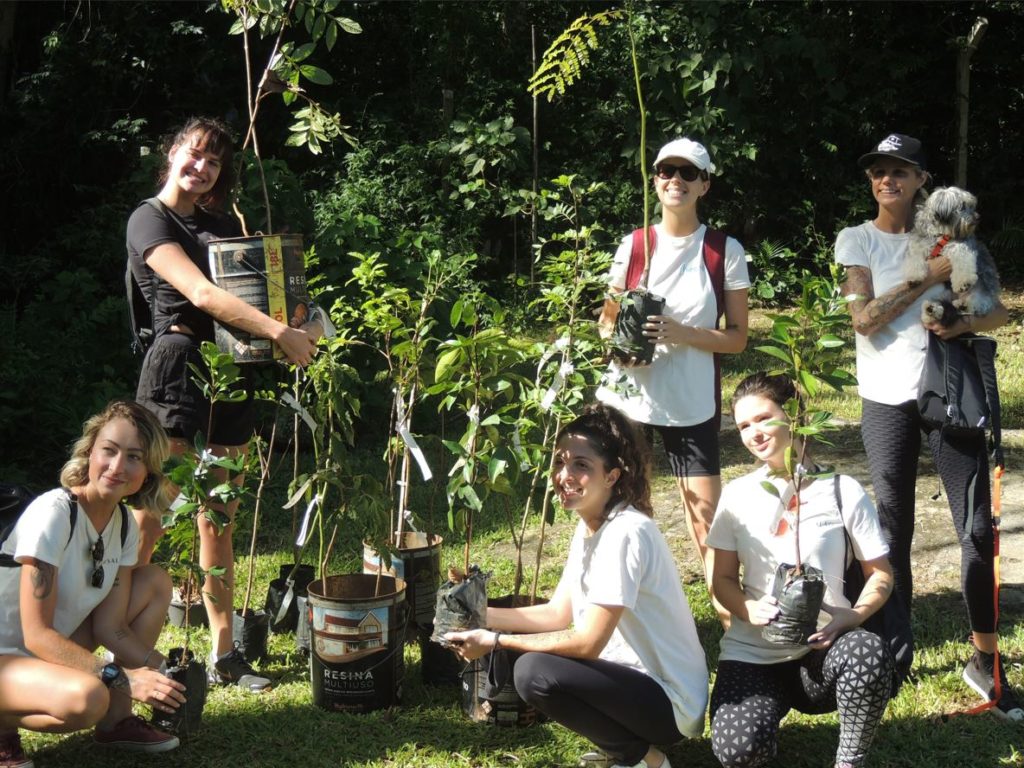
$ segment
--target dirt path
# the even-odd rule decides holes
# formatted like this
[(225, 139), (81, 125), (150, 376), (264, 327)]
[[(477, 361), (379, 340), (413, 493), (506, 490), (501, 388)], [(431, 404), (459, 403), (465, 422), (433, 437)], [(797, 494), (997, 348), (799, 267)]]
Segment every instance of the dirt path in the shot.
[[(913, 567), (916, 594), (959, 592), (960, 555), (940, 481), (926, 448), (921, 458), (917, 491), (918, 502), (913, 552)], [(1009, 471), (1003, 479), (1001, 540), (1002, 602), (1005, 611), (1024, 612), (1024, 520), (1019, 513), (1024, 507), (1024, 430), (1004, 430), (1004, 450)], [(674, 479), (668, 475), (668, 466), (662, 463), (657, 468), (652, 490), (656, 518), (675, 555), (682, 578), (687, 583), (702, 578), (702, 573), (688, 535), (680, 499)], [(857, 424), (847, 424), (833, 437), (834, 447), (823, 446), (816, 455), (817, 460), (835, 464), (839, 470), (854, 477), (871, 492), (870, 478)], [(728, 481), (754, 468), (734, 429), (726, 425), (722, 433), (723, 478)], [(527, 535), (526, 552), (535, 552), (537, 534), (535, 529)], [(507, 542), (508, 556), (513, 556), (512, 544)]]
[[(926, 449), (921, 459), (917, 491), (918, 501), (912, 563), (915, 581), (915, 593), (922, 594), (951, 590), (959, 593), (960, 556), (942, 487)], [(1019, 513), (1024, 507), (1024, 475), (1020, 469), (1024, 453), (1024, 430), (1005, 430), (1003, 439), (1008, 471), (1003, 480), (1000, 546), (1001, 560), (1002, 602), (1004, 606), (1024, 609), (1024, 521)], [(670, 543), (685, 581), (700, 578), (700, 569), (687, 533), (681, 504), (674, 480), (661, 469), (654, 483), (654, 502), (658, 521)], [(847, 425), (838, 435), (835, 448), (822, 447), (815, 458), (835, 464), (842, 472), (853, 476), (871, 492), (870, 476), (860, 440), (858, 425)], [(745, 452), (732, 430), (723, 432), (723, 473), (726, 480), (742, 474), (754, 466), (746, 463)]]

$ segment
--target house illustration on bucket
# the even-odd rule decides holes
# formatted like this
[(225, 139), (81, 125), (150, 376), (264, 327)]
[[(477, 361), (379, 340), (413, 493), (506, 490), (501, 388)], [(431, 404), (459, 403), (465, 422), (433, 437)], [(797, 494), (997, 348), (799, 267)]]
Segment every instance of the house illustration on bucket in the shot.
[(385, 634), (387, 630), (384, 619), (371, 611), (363, 613), (345, 612), (337, 612), (320, 609), (314, 614), (313, 631), (314, 641), (318, 655), (323, 660), (333, 662), (347, 662), (379, 651), (385, 648)]

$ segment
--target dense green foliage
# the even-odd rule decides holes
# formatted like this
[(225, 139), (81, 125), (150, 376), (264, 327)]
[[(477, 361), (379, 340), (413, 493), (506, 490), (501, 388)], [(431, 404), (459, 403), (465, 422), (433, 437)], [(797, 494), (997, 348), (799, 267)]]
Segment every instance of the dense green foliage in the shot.
[[(983, 235), (995, 248), (1005, 279), (1019, 279), (1024, 206), (1013, 156), (1024, 141), (1024, 88), (1019, 59), (1024, 40), (1021, 3), (665, 3), (635, 5), (633, 23), (648, 114), (647, 153), (681, 133), (705, 141), (719, 169), (702, 213), (761, 255), (774, 254), (758, 265), (773, 288), (761, 298), (780, 303), (806, 265), (821, 271), (837, 228), (864, 217), (872, 205), (855, 158), (885, 131), (900, 130), (919, 135), (930, 149), (937, 184), (952, 183), (957, 132), (955, 77), (958, 45), (980, 13), (992, 22), (972, 62), (969, 185), (981, 199)], [(0, 4), (0, 280), (0, 422), (4, 430), (0, 475), (48, 487), (80, 421), (112, 396), (132, 394), (139, 360), (130, 354), (123, 297), (124, 225), (135, 202), (153, 193), (163, 152), (159, 140), (190, 114), (222, 115), (242, 134), (247, 126), (245, 73), (240, 36), (229, 34), (238, 17), (214, 3), (78, 3), (8, 1)], [(606, 2), (330, 2), (333, 13), (361, 27), (303, 58), (309, 92), (359, 143), (320, 142), (320, 155), (288, 144), (296, 117), (278, 98), (262, 104), (258, 131), (275, 204), (274, 223), (303, 231), (314, 248), (309, 275), (331, 302), (366, 301), (350, 280), (357, 257), (377, 254), (396, 284), (420, 274), (429, 253), (476, 255), (466, 282), (503, 304), (506, 329), (544, 336), (547, 325), (527, 309), (540, 293), (533, 261), (531, 208), (533, 104), (526, 87), (540, 54), (581, 14), (608, 11)], [(586, 68), (566, 94), (538, 103), (539, 182), (566, 174), (605, 185), (588, 200), (582, 222), (599, 222), (605, 250), (643, 218), (637, 161), (639, 125), (627, 30), (618, 22), (600, 29)], [(369, 425), (385, 424), (389, 399), (374, 382), (381, 365), (369, 354), (351, 359), (366, 388), (361, 417)], [(262, 221), (254, 179), (247, 173), (240, 201), (252, 227)], [(273, 41), (253, 35), (254, 61), (263, 61)], [(536, 217), (536, 241), (552, 237), (557, 225)], [(438, 313), (435, 336), (450, 336), (448, 313)], [(356, 430), (361, 440), (385, 438), (380, 430)], [(436, 403), (429, 403), (422, 419), (436, 419)]]

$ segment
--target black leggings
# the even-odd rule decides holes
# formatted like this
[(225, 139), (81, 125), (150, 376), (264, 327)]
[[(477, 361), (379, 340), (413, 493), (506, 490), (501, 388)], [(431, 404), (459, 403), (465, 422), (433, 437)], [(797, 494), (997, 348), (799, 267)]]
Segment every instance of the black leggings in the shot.
[[(991, 495), (985, 437), (955, 438), (933, 429), (926, 435), (937, 471), (942, 481), (961, 551), (961, 586), (972, 630), (982, 633), (996, 632), (994, 607), (993, 536), (991, 513)], [(874, 493), (882, 528), (890, 549), (889, 557), (894, 573), (895, 587), (909, 607), (912, 597), (911, 548), (915, 523), (915, 491), (923, 424), (914, 400), (895, 407), (864, 399), (862, 403), (862, 437), (870, 468)]]
[(775, 756), (780, 722), (791, 708), (811, 715), (839, 710), (840, 733), (835, 762), (861, 765), (883, 715), (891, 689), (892, 661), (879, 636), (862, 629), (856, 629), (843, 635), (827, 650), (813, 650), (798, 660), (773, 664), (758, 664), (736, 661), (720, 661), (710, 703), (712, 750), (719, 761), (725, 768), (762, 766)]
[(652, 744), (669, 744), (684, 738), (676, 726), (672, 704), (659, 684), (643, 672), (617, 663), (601, 660), (583, 660), (536, 652), (524, 653), (514, 664), (514, 686), (521, 698), (557, 722), (587, 738), (619, 763), (633, 765), (640, 762)]

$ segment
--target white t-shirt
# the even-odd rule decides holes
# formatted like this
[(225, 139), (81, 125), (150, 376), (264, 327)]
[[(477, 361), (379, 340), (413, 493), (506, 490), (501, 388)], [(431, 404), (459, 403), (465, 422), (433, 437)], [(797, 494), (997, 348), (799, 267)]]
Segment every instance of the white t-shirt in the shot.
[[(104, 543), (104, 578), (102, 588), (91, 587), (91, 576), (94, 565), (90, 552), (99, 535), (86, 513), (79, 507), (74, 532), (70, 528), (69, 503), (63, 489), (54, 489), (36, 498), (23, 513), (14, 529), (2, 547), (2, 553), (13, 555), (19, 563), (33, 557), (57, 568), (57, 603), (53, 624), (54, 630), (69, 637), (111, 591), (119, 568), (123, 566), (133, 567), (137, 562), (139, 530), (133, 516), (116, 509), (102, 534)], [(0, 655), (30, 655), (24, 645), (20, 609), (19, 588), (22, 568), (0, 568)], [(128, 528), (123, 551), (121, 545), (122, 518), (127, 520)]]
[[(942, 286), (933, 286), (889, 324), (870, 335), (855, 334), (858, 388), (862, 398), (885, 404), (896, 405), (916, 399), (927, 346), (927, 331), (921, 323), (921, 311), (923, 302), (942, 293)], [(896, 286), (905, 283), (904, 265), (910, 234), (883, 233), (869, 221), (857, 226), (844, 229), (838, 235), (835, 248), (835, 261), (845, 266), (860, 266), (870, 270), (874, 295), (879, 296)]]
[[(597, 399), (619, 409), (635, 421), (662, 426), (691, 426), (705, 422), (715, 414), (714, 366), (713, 353), (688, 346), (658, 344), (650, 366), (623, 368), (613, 361), (609, 367), (596, 394)], [(666, 299), (664, 314), (685, 325), (704, 328), (716, 328), (717, 312), (714, 289), (703, 259), (703, 243), (706, 226), (702, 224), (693, 234), (683, 237), (671, 237), (659, 223), (656, 227), (656, 248), (652, 255), (648, 286), (650, 292)], [(733, 238), (726, 238), (724, 290), (742, 290), (750, 287), (743, 246)], [(620, 243), (609, 273), (608, 283), (614, 289), (624, 288), (632, 249), (632, 234)]]
[[(726, 485), (707, 537), (708, 546), (737, 553), (740, 564), (742, 589), (749, 599), (756, 600), (771, 592), (773, 578), (779, 563), (795, 563), (795, 542), (792, 513), (785, 510), (792, 496), (792, 488), (785, 479), (770, 477), (767, 465)], [(843, 592), (843, 577), (845, 572), (846, 542), (842, 529), (844, 522), (858, 560), (871, 560), (889, 554), (874, 505), (862, 486), (853, 478), (841, 475), (839, 491), (843, 501), (842, 515), (836, 505), (834, 478), (816, 480), (801, 491), (800, 540), (802, 561), (823, 571), (826, 584), (825, 603), (842, 607), (851, 607)], [(762, 639), (762, 628), (735, 617), (722, 639), (720, 659), (769, 664), (798, 658), (810, 651), (807, 645), (774, 645)], [(760, 485), (765, 480), (772, 482), (782, 495), (782, 502)], [(830, 620), (823, 611), (819, 616), (818, 629)]]
[(695, 737), (702, 733), (708, 694), (708, 675), (705, 657), (671, 552), (655, 522), (630, 505), (613, 511), (599, 529), (591, 534), (584, 522), (580, 521), (571, 542), (559, 589), (570, 591), (574, 622), (578, 625), (589, 605), (621, 606), (625, 609), (600, 658), (640, 670), (658, 682), (672, 703), (677, 728), (684, 736)]

